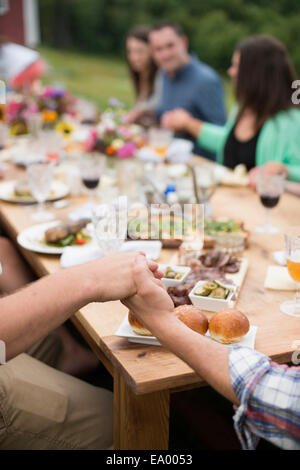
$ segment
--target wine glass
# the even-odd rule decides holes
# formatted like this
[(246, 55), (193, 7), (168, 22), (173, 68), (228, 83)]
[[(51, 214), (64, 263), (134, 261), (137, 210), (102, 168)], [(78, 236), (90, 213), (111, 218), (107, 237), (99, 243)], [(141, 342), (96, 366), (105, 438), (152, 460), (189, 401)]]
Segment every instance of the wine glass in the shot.
[(105, 170), (106, 164), (106, 159), (104, 155), (84, 155), (81, 160), (80, 168), (81, 170), (81, 178), (82, 182), (89, 192), (90, 198), (90, 202), (92, 203), (96, 188), (99, 186), (100, 179), (103, 174)]
[(210, 165), (205, 164), (203, 165), (196, 165), (192, 167), (192, 173), (194, 184), (194, 189), (197, 201), (198, 202), (204, 205), (205, 217), (209, 219), (212, 215), (212, 210), (210, 200), (216, 189), (217, 183), (213, 167)]
[(184, 265), (188, 265), (199, 256), (203, 247), (204, 241), (204, 217), (205, 209), (204, 204), (197, 204), (194, 203), (190, 204), (184, 204), (183, 219), (183, 234), (182, 239), (183, 241), (179, 249), (179, 258), (180, 264)]
[(32, 214), (31, 218), (36, 221), (46, 221), (50, 220), (54, 218), (53, 214), (45, 210), (44, 204), (51, 191), (51, 186), (53, 179), (53, 174), (54, 168), (52, 162), (42, 162), (29, 165), (27, 168), (28, 179), (31, 192), (33, 196), (38, 202), (38, 211)]
[(297, 283), (297, 289), (295, 299), (290, 301), (286, 301), (281, 304), (280, 308), (282, 312), (286, 314), (291, 316), (295, 316), (300, 318), (300, 226), (295, 227), (291, 227), (285, 234), (285, 249), (286, 255), (287, 267), (289, 274), (293, 280)]
[(270, 215), (271, 209), (277, 205), (279, 201), (281, 195), (284, 191), (285, 187), (285, 174), (272, 175), (262, 171), (257, 174), (256, 181), (256, 185), (258, 195), (259, 194), (261, 202), (266, 209), (266, 219), (264, 225), (255, 227), (255, 231), (259, 233), (274, 234), (280, 232), (279, 228), (271, 224), (270, 219)]
[(97, 241), (100, 248), (104, 255), (107, 255), (119, 252), (125, 240), (127, 232), (127, 198), (123, 196), (117, 198), (116, 203), (96, 205), (92, 210), (92, 220)]

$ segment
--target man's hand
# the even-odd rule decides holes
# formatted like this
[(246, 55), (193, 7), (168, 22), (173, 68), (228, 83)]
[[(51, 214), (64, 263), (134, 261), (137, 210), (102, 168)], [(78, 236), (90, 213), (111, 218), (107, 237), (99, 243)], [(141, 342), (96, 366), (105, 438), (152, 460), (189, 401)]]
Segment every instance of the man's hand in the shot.
[(135, 284), (136, 294), (128, 298), (123, 300), (123, 302), (133, 313), (137, 318), (151, 330), (152, 325), (155, 325), (159, 321), (163, 320), (163, 317), (171, 315), (173, 316), (174, 306), (171, 299), (160, 280), (154, 276), (158, 273), (151, 266), (147, 265), (147, 261), (143, 256), (139, 255), (136, 260), (133, 270), (133, 277)]
[(134, 275), (137, 262), (140, 258), (143, 259), (143, 267), (151, 273), (151, 277), (160, 279), (162, 275), (158, 271), (158, 264), (151, 260), (147, 260), (144, 254), (138, 253), (117, 253), (119, 254), (110, 255), (82, 266), (76, 267), (80, 276), (86, 283), (86, 287), (88, 290), (88, 295), (91, 301), (100, 301), (102, 302), (112, 300), (123, 299), (132, 296), (137, 293), (137, 289), (136, 280)]

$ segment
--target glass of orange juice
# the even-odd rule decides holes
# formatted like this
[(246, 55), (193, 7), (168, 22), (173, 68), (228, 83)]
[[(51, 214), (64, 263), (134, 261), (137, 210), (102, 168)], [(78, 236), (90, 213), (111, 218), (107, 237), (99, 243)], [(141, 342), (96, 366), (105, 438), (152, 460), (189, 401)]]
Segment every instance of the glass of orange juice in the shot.
[(149, 146), (155, 150), (161, 157), (165, 157), (166, 152), (173, 139), (173, 132), (167, 129), (157, 128), (150, 128), (148, 133), (149, 139)]
[(286, 259), (288, 271), (291, 278), (295, 281), (297, 285), (297, 289), (295, 299), (290, 301), (286, 301), (281, 304), (280, 308), (282, 312), (288, 315), (295, 316), (300, 318), (300, 226), (296, 227), (291, 227), (285, 234), (285, 243)]

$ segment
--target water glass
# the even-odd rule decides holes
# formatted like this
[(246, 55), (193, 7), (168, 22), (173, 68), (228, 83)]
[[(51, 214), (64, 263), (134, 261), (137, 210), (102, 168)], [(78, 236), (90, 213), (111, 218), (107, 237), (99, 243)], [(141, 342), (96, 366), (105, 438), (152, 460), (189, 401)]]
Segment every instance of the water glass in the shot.
[(38, 211), (32, 214), (31, 218), (36, 221), (45, 221), (53, 219), (54, 215), (48, 211), (45, 210), (44, 205), (47, 198), (50, 194), (54, 168), (52, 162), (43, 162), (29, 165), (27, 168), (28, 179), (31, 192), (33, 196), (38, 203)]
[(100, 248), (104, 255), (107, 255), (119, 252), (123, 244), (127, 234), (127, 198), (120, 196), (114, 203), (97, 205), (92, 210), (92, 218), (96, 239)]

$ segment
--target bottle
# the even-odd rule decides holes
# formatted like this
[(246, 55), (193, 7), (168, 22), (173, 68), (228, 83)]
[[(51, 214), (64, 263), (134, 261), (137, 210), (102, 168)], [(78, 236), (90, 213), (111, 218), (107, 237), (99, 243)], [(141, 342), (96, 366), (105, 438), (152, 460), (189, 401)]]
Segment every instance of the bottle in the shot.
[(164, 192), (165, 198), (166, 198), (166, 202), (171, 205), (177, 203), (178, 201), (177, 193), (176, 192), (176, 188), (174, 184), (170, 183), (169, 183), (166, 188)]

